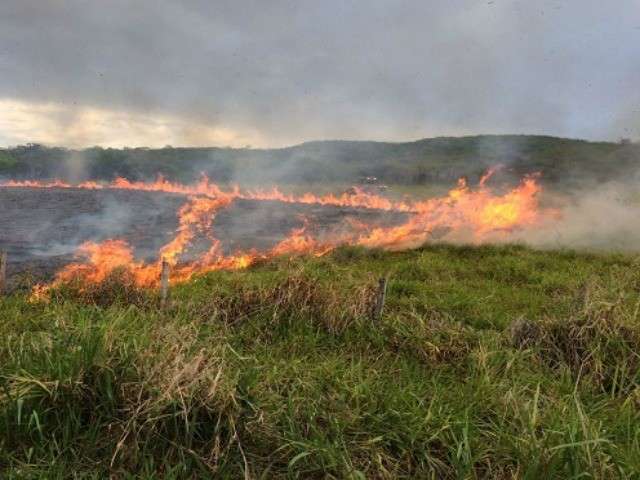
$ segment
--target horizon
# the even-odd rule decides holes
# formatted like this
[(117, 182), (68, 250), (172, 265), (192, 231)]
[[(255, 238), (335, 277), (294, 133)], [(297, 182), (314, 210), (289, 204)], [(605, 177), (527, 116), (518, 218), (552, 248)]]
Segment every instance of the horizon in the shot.
[(454, 136), (446, 135), (419, 138), (402, 141), (393, 141), (370, 139), (361, 139), (335, 138), (304, 140), (296, 143), (273, 147), (240, 146), (216, 145), (165, 145), (161, 146), (133, 145), (114, 146), (92, 145), (77, 147), (28, 141), (24, 143), (13, 145), (0, 146), (0, 150), (8, 150), (32, 146), (39, 146), (50, 149), (60, 149), (72, 151), (79, 151), (95, 149), (111, 150), (142, 150), (185, 149), (209, 149), (263, 151), (284, 150), (316, 143), (368, 143), (398, 145), (412, 144), (424, 141), (449, 139), (456, 140), (475, 138), (498, 137), (510, 138), (514, 137), (545, 138), (577, 142), (596, 143), (619, 144), (623, 141), (629, 141), (637, 144), (637, 139), (629, 139), (625, 137), (620, 137), (616, 139), (593, 139), (542, 134), (516, 133), (495, 134), (489, 133), (480, 133)]

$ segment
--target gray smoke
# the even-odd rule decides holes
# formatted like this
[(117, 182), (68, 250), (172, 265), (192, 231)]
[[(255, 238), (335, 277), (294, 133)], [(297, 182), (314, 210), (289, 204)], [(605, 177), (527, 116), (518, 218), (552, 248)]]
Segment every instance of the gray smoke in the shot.
[(514, 238), (534, 246), (546, 248), (571, 248), (583, 250), (595, 250), (640, 252), (640, 201), (637, 186), (630, 182), (612, 182), (590, 190), (576, 192), (562, 201), (562, 217), (556, 221), (551, 221), (541, 227), (517, 233)]

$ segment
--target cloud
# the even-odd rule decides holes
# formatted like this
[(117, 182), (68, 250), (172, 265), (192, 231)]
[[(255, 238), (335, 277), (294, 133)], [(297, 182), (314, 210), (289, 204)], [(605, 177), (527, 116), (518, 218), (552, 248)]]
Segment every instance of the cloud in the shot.
[(71, 147), (80, 147), (98, 145), (109, 147), (139, 146), (160, 147), (168, 145), (221, 146), (241, 147), (248, 145), (260, 146), (264, 141), (257, 133), (246, 134), (222, 127), (213, 127), (196, 123), (177, 116), (110, 110), (104, 108), (70, 106), (54, 103), (39, 103), (5, 99), (0, 99), (0, 142), (8, 145), (21, 143), (27, 140), (37, 143), (50, 144), (61, 144)]
[[(426, 136), (468, 133), (540, 133), (593, 138), (640, 135), (640, 122), (628, 120), (640, 76), (640, 4), (635, 0), (621, 0), (614, 5), (598, 0), (498, 0), (490, 1), (380, 0), (270, 1), (151, 0), (95, 2), (84, 0), (4, 0), (0, 5), (0, 98), (31, 105), (37, 110), (55, 104), (69, 110), (107, 110), (144, 123), (128, 123), (138, 131), (159, 129), (153, 119), (161, 118), (207, 130), (229, 131), (250, 143), (281, 145), (310, 139), (333, 138), (404, 140)], [(63, 127), (52, 143), (80, 143)], [(197, 143), (208, 135), (178, 136), (183, 143)], [(24, 124), (22, 138), (29, 141), (36, 132)], [(105, 142), (124, 143), (108, 137)]]

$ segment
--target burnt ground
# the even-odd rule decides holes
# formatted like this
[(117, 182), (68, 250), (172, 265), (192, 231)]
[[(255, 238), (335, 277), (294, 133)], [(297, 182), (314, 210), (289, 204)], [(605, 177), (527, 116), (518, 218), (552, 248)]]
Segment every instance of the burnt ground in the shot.
[[(7, 274), (11, 288), (25, 287), (36, 281), (48, 280), (62, 266), (74, 260), (74, 251), (85, 241), (101, 241), (113, 238), (125, 238), (134, 248), (136, 258), (151, 261), (156, 259), (158, 250), (173, 238), (178, 225), (177, 210), (187, 201), (185, 196), (160, 192), (121, 190), (10, 188), (0, 188), (0, 249), (8, 252)], [(343, 227), (346, 218), (351, 217), (361, 221), (383, 225), (397, 224), (406, 220), (406, 214), (365, 209), (299, 204), (291, 204), (273, 201), (236, 200), (228, 207), (217, 212), (213, 225), (214, 236), (221, 241), (226, 253), (247, 249), (267, 250), (279, 242), (293, 229), (303, 225), (303, 216), (309, 221), (309, 231), (317, 236)], [(186, 256), (196, 256), (207, 244), (204, 240), (208, 232), (202, 232)]]

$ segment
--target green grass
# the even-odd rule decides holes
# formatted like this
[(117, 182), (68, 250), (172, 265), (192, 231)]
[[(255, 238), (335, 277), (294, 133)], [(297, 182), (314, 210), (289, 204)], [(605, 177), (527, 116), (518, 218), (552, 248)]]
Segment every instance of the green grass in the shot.
[[(456, 247), (443, 245), (392, 254), (347, 247), (323, 258), (279, 259), (239, 272), (215, 272), (173, 289), (170, 308), (160, 312), (155, 294), (100, 288), (87, 292), (64, 289), (48, 304), (32, 304), (19, 294), (0, 300), (0, 478), (380, 478), (640, 478), (640, 326), (638, 320), (640, 269), (636, 258), (624, 255), (537, 251), (519, 246)], [(376, 281), (382, 274), (390, 277), (387, 305), (379, 322), (368, 318)]]

